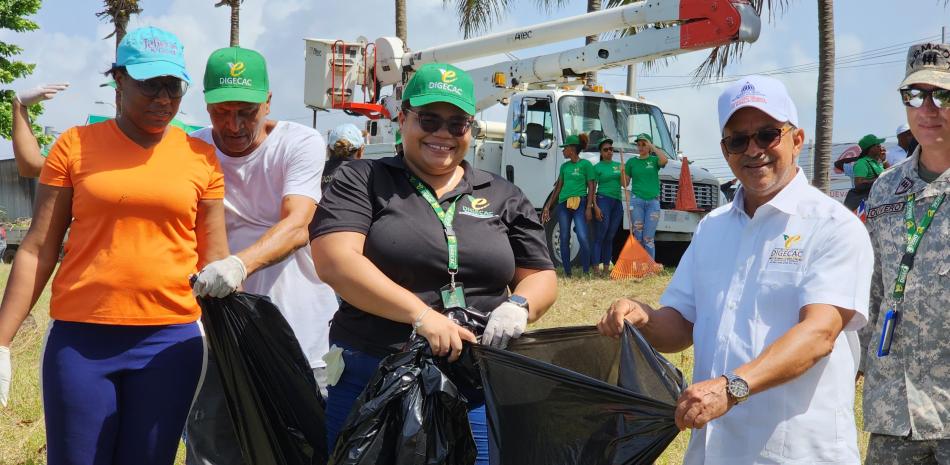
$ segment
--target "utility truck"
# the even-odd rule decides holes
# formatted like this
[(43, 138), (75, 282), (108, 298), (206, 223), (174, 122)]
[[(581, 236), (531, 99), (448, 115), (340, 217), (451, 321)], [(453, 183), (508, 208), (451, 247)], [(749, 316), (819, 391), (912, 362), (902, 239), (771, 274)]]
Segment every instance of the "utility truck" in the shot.
[[(536, 208), (541, 208), (555, 183), (564, 158), (559, 148), (567, 136), (587, 132), (591, 144), (580, 155), (594, 163), (598, 162), (597, 143), (608, 136), (625, 159), (638, 155), (634, 138), (641, 133), (651, 134), (655, 144), (672, 157), (660, 174), (662, 210), (656, 237), (658, 242), (688, 243), (701, 217), (719, 205), (719, 181), (706, 170), (689, 166), (699, 212), (674, 211), (681, 166), (678, 150), (679, 117), (642, 98), (605, 91), (601, 86), (585, 84), (585, 73), (647, 61), (728, 44), (735, 41), (754, 42), (760, 31), (760, 20), (751, 5), (740, 0), (647, 0), (623, 6), (410, 52), (398, 38), (383, 37), (371, 42), (362, 37), (355, 41), (306, 39), (304, 104), (315, 110), (339, 110), (368, 117), (366, 128), (369, 135), (365, 157), (393, 156), (397, 114), (401, 103), (402, 86), (420, 65), (433, 62), (454, 63), (626, 28), (641, 28), (637, 33), (557, 53), (525, 59), (514, 59), (468, 70), (474, 81), (478, 112), (497, 104), (508, 106), (506, 122), (476, 121), (473, 140), (467, 159), (474, 167), (501, 175), (522, 189)], [(556, 222), (549, 222), (545, 229), (552, 258), (558, 262), (560, 233)], [(379, 90), (390, 85), (393, 91), (383, 98)], [(572, 258), (579, 250), (576, 239), (572, 245)], [(356, 86), (360, 86), (363, 100), (357, 100)], [(624, 228), (630, 227), (625, 217)]]

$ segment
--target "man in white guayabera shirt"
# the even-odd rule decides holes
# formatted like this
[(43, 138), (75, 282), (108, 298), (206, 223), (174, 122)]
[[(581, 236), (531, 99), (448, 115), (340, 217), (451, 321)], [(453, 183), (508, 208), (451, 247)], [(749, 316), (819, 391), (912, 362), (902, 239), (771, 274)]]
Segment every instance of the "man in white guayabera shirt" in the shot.
[(806, 136), (799, 127), (797, 111), (783, 84), (772, 78), (750, 75), (726, 89), (719, 99), (719, 116), (722, 133), (721, 149), (740, 186), (732, 203), (718, 208), (702, 220), (656, 310), (632, 299), (617, 299), (598, 326), (607, 335), (618, 335), (625, 320), (639, 328), (649, 342), (662, 352), (676, 352), (695, 345), (694, 383), (679, 398), (674, 420), (681, 429), (693, 429), (685, 460), (686, 465), (815, 464), (858, 465), (859, 457), (853, 407), (857, 362), (846, 334), (866, 324), (873, 257), (868, 233), (858, 218), (839, 203), (809, 185), (796, 161)]
[[(307, 230), (321, 196), (321, 178), (326, 156), (326, 143), (317, 131), (297, 123), (268, 120), (270, 93), (265, 60), (258, 52), (237, 47), (216, 50), (208, 59), (204, 80), (204, 93), (212, 126), (192, 135), (215, 145), (225, 180), (226, 225), (231, 256), (209, 264), (199, 273), (194, 288), (196, 294), (223, 297), (242, 286), (245, 291), (269, 296), (290, 324), (310, 364), (321, 390), (325, 393), (325, 364), (321, 357), (328, 351), (328, 323), (339, 306), (333, 290), (317, 277), (312, 259)], [(190, 465), (233, 465), (243, 463), (216, 369), (212, 367), (214, 348), (212, 346), (205, 381), (190, 415), (187, 429), (188, 461)]]

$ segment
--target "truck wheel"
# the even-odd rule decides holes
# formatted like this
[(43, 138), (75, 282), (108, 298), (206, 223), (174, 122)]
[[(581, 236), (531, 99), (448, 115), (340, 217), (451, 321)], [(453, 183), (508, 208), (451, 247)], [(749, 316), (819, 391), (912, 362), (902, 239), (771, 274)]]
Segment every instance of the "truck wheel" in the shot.
[(16, 247), (12, 247), (12, 248), (8, 246), (4, 251), (1, 258), (3, 263), (10, 264), (13, 262), (16, 251)]
[[(551, 220), (545, 226), (545, 236), (550, 255), (555, 267), (563, 267), (560, 252), (560, 246), (561, 232), (557, 221)], [(574, 234), (571, 234), (571, 242), (570, 249), (571, 265), (574, 269), (580, 267), (579, 253), (580, 249), (579, 242)]]

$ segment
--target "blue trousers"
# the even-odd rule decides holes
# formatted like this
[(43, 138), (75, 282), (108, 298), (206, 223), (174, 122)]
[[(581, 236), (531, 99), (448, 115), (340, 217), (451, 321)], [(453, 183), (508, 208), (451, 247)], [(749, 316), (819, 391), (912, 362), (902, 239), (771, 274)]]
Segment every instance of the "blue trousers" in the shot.
[(596, 221), (595, 226), (595, 238), (593, 244), (592, 264), (602, 263), (605, 270), (609, 267), (613, 253), (613, 244), (614, 238), (623, 220), (623, 208), (622, 201), (617, 199), (601, 195), (597, 195), (597, 203), (603, 217), (603, 221)]
[[(351, 348), (337, 341), (330, 340), (331, 344), (343, 348), (344, 371), (336, 384), (328, 387), (328, 395), (326, 408), (327, 432), (327, 444), (331, 451), (335, 447), (337, 438), (357, 398), (369, 383), (375, 374), (381, 359)], [(475, 465), (489, 465), (488, 429), (484, 403), (475, 405), (470, 404), (469, 420), (478, 452)]]
[(123, 326), (54, 321), (49, 331), (42, 360), (42, 380), (47, 442), (48, 465), (169, 465), (173, 463), (188, 413), (195, 396), (204, 365), (205, 343), (199, 323), (161, 326)]
[(568, 209), (565, 202), (558, 204), (558, 210), (557, 215), (560, 233), (560, 252), (562, 264), (564, 268), (565, 275), (571, 276), (570, 237), (571, 224), (573, 221), (574, 231), (580, 245), (579, 257), (584, 273), (588, 273), (591, 261), (590, 257), (591, 245), (587, 222), (585, 216), (587, 197), (583, 196), (580, 201), (580, 206), (573, 211)]
[(644, 247), (651, 257), (655, 259), (655, 237), (660, 215), (660, 202), (657, 198), (646, 200), (631, 196), (631, 214), (633, 222), (633, 230), (634, 236), (640, 244)]

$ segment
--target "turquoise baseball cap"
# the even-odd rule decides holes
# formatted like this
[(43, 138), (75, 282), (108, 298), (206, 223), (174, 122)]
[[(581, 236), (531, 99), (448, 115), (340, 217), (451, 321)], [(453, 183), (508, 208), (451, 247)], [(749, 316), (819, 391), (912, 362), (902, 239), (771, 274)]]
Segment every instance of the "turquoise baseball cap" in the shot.
[(120, 43), (116, 52), (116, 58), (115, 67), (124, 67), (129, 76), (137, 80), (145, 80), (162, 76), (171, 76), (181, 79), (190, 84), (192, 80), (186, 71), (182, 44), (175, 35), (167, 31), (154, 27), (144, 27), (128, 32)]

